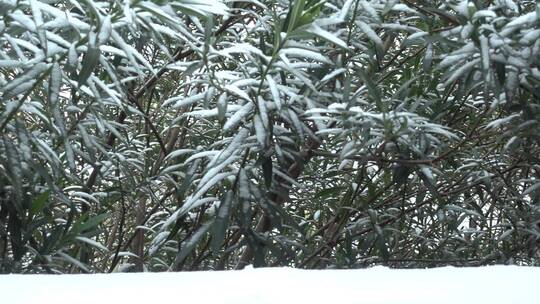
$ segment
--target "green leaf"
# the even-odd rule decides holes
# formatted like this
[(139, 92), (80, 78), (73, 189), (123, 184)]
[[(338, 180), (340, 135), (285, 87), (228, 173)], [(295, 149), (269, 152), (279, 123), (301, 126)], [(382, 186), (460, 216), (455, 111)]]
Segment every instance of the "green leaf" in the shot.
[(178, 253), (173, 264), (172, 270), (177, 268), (193, 250), (198, 245), (200, 240), (204, 236), (211, 226), (212, 222), (208, 222), (203, 225), (194, 233), (182, 244), (181, 249)]
[(229, 216), (233, 200), (234, 195), (234, 191), (228, 191), (221, 200), (221, 203), (218, 210), (216, 218), (213, 223), (212, 228), (212, 234), (211, 247), (214, 254), (218, 253), (221, 246), (222, 246), (223, 242), (225, 236), (229, 221)]
[(49, 101), (51, 105), (51, 106), (55, 106), (58, 101), (60, 93), (62, 77), (62, 73), (61, 68), (58, 62), (54, 62), (50, 74), (49, 87), (48, 91), (49, 97)]
[(411, 172), (411, 168), (407, 166), (400, 164), (399, 164), (394, 167), (393, 172), (393, 183), (397, 185), (398, 186), (402, 185), (406, 183)]
[(271, 157), (266, 157), (268, 156), (261, 155), (261, 165), (263, 173), (265, 184), (268, 189), (270, 189), (272, 185), (273, 175), (273, 165)]
[(75, 239), (82, 242), (87, 244), (91, 246), (101, 250), (105, 252), (109, 252), (108, 248), (105, 247), (105, 246), (98, 242), (92, 239), (86, 237), (78, 236)]
[(364, 71), (360, 71), (360, 74), (363, 79), (365, 84), (368, 89), (369, 95), (375, 102), (379, 111), (386, 112), (387, 108), (386, 103), (383, 103), (382, 100), (381, 93), (377, 85), (370, 76), (365, 73)]
[(73, 237), (77, 236), (78, 234), (91, 229), (97, 226), (102, 222), (109, 217), (110, 217), (110, 213), (103, 213), (85, 220), (85, 217), (81, 218), (74, 223), (72, 228), (70, 231), (70, 235)]
[(104, 213), (90, 218), (81, 225), (81, 231), (88, 230), (95, 227), (105, 220), (111, 216), (109, 213)]
[(23, 232), (22, 229), (27, 228), (23, 224), (20, 218), (11, 214), (8, 219), (7, 230), (9, 233), (10, 240), (12, 248), (13, 255), (16, 261), (22, 258), (26, 252), (25, 241), (22, 236)]
[(498, 82), (500, 86), (504, 86), (504, 85), (506, 81), (506, 67), (504, 63), (496, 62), (498, 61), (493, 61), (493, 65), (495, 68), (495, 74), (496, 72)]
[(47, 231), (49, 233), (44, 237), (43, 244), (40, 250), (41, 254), (45, 255), (49, 254), (55, 250), (57, 245), (63, 234), (64, 227), (60, 226), (57, 226)]
[(82, 63), (82, 67), (79, 73), (78, 78), (78, 85), (79, 87), (86, 83), (87, 79), (88, 79), (99, 62), (100, 52), (99, 47), (89, 47), (88, 50), (83, 57)]
[(90, 272), (90, 270), (86, 264), (71, 256), (63, 252), (59, 252), (56, 254), (66, 261), (78, 267), (84, 271), (85, 272)]
[(315, 23), (312, 23), (307, 29), (300, 31), (300, 30), (295, 32), (294, 35), (299, 37), (308, 36), (305, 34), (311, 34), (336, 45), (346, 50), (348, 50), (348, 48), (347, 43), (342, 40), (334, 34), (330, 32), (323, 29)]
[(338, 194), (342, 194), (344, 190), (345, 191), (347, 187), (341, 186), (337, 186), (339, 187), (333, 187), (324, 189), (316, 193), (314, 197), (316, 199), (322, 199), (330, 197), (340, 197), (336, 195)]
[(427, 47), (423, 58), (422, 65), (423, 71), (429, 74), (432, 67), (433, 57), (434, 53), (433, 48), (433, 44), (431, 43), (429, 43)]
[(49, 199), (50, 195), (50, 190), (48, 190), (38, 195), (33, 199), (32, 204), (30, 208), (30, 213), (31, 215), (35, 215), (42, 211)]
[(227, 99), (227, 95), (226, 93), (222, 93), (219, 98), (217, 104), (218, 114), (218, 118), (221, 123), (224, 123), (226, 119), (227, 105), (228, 107)]
[(428, 190), (435, 198), (440, 199), (441, 197), (438, 191), (437, 190), (435, 182), (432, 178), (432, 177), (427, 175), (424, 171), (425, 170), (418, 170), (418, 175), (420, 178), (424, 183)]
[(383, 259), (383, 260), (387, 261), (390, 257), (390, 253), (389, 253), (387, 245), (386, 246), (384, 235), (382, 234), (382, 230), (381, 228), (381, 233), (377, 232), (378, 237), (376, 243), (378, 249)]
[(308, 8), (302, 15), (298, 21), (296, 27), (298, 27), (312, 23), (318, 16), (320, 14), (321, 8), (326, 1), (321, 1), (317, 3), (314, 2), (316, 1), (312, 1), (306, 5), (306, 8)]
[(296, 25), (302, 14), (305, 4), (306, 0), (295, 0), (293, 6), (291, 10), (289, 10), (288, 14), (285, 20), (285, 23), (284, 28), (286, 28), (288, 33), (292, 32), (296, 29)]

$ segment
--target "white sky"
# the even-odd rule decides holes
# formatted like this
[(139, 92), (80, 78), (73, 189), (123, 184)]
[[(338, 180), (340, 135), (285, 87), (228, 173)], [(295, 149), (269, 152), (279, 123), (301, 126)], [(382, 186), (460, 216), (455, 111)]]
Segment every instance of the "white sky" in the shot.
[(0, 275), (0, 298), (2, 303), (16, 304), (45, 303), (101, 304), (108, 303), (175, 303), (204, 304), (208, 303), (233, 304), (263, 304), (267, 303), (286, 304), (290, 303), (299, 304), (390, 303), (441, 304), (448, 303), (500, 304), (540, 303), (538, 288), (540, 280), (540, 268), (509, 266), (493, 266), (476, 268), (458, 268), (448, 267), (425, 270), (394, 270), (382, 267), (358, 270), (302, 270), (286, 268), (263, 268), (238, 271), (159, 273), (126, 273), (83, 275)]

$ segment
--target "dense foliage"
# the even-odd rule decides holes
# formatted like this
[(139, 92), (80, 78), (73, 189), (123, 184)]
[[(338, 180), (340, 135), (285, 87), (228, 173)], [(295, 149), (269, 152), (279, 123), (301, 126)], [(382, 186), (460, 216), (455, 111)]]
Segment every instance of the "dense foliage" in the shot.
[(0, 272), (45, 272), (49, 273), (229, 269), (256, 266), (290, 266), (308, 268), (355, 268), (381, 264), (397, 267), (465, 266), (504, 263), (539, 265), (540, 250), (540, 4), (532, 0), (320, 0), (180, 0), (126, 1), (70, 0), (0, 0)]

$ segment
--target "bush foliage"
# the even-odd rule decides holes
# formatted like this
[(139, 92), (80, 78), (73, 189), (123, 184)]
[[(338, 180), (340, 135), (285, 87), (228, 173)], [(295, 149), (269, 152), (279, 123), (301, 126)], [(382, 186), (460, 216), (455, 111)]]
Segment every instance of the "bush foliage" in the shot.
[(540, 254), (540, 4), (534, 1), (492, 0), (251, 0), (239, 1), (197, 0), (108, 1), (90, 0), (3, 0), (0, 9), (0, 272), (47, 273), (237, 269), (246, 265), (315, 268), (356, 268), (379, 264), (395, 267), (469, 266), (502, 263), (538, 266)]

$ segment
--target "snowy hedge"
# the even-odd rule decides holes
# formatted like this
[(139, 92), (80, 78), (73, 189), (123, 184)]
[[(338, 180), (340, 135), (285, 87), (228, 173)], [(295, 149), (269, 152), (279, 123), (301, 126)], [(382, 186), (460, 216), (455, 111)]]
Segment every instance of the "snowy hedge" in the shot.
[(238, 1), (198, 0), (155, 1), (42, 0), (3, 0), (0, 9), (0, 272), (48, 273), (222, 269), (243, 268), (246, 264), (311, 268), (355, 268), (381, 264), (394, 267), (468, 266), (501, 263), (539, 265), (540, 204), (540, 4), (531, 0), (466, 1), (354, 0), (252, 0)]

